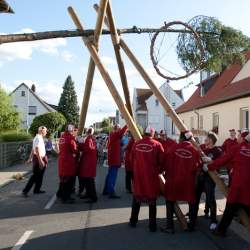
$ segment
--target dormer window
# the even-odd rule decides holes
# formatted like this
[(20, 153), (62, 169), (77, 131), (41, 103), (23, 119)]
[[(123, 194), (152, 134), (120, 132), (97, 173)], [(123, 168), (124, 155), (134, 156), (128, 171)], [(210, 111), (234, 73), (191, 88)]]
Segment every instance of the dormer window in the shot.
[(201, 83), (200, 90), (200, 95), (202, 98), (205, 94), (205, 90), (203, 85)]

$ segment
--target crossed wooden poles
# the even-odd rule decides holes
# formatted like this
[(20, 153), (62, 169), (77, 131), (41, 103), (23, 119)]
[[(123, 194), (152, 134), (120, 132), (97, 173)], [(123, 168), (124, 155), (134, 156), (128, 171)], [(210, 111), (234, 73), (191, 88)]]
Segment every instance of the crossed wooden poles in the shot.
[[(100, 0), (100, 5), (93, 5), (98, 14), (95, 28), (94, 37), (81, 37), (89, 52), (91, 57), (90, 57), (88, 70), (80, 116), (79, 133), (82, 134), (84, 128), (93, 81), (95, 69), (97, 67), (105, 82), (110, 92), (129, 128), (135, 140), (141, 139), (141, 135), (133, 118), (133, 115), (125, 69), (120, 52), (121, 47), (125, 53), (148, 85), (165, 110), (165, 111), (171, 118), (179, 130), (182, 131), (187, 130), (186, 126), (178, 116), (168, 101), (160, 91), (155, 84), (124, 40), (118, 35), (114, 19), (112, 12), (110, 0)], [(110, 31), (120, 76), (121, 80), (126, 103), (124, 103), (111, 78), (100, 59), (98, 52), (100, 36), (102, 33), (104, 23)], [(228, 190), (223, 181), (218, 176), (216, 172), (208, 171), (211, 177), (225, 196), (228, 194)], [(76, 13), (72, 7), (68, 7), (68, 11), (77, 29), (84, 32), (84, 28), (79, 19)], [(184, 229), (188, 228), (185, 218), (177, 204), (176, 203), (175, 210), (178, 219)], [(240, 218), (243, 224), (250, 230), (250, 219), (242, 209), (240, 212)], [(200, 151), (202, 153), (199, 146), (193, 138), (192, 142)], [(161, 183), (163, 184), (164, 180), (163, 176), (160, 176)]]

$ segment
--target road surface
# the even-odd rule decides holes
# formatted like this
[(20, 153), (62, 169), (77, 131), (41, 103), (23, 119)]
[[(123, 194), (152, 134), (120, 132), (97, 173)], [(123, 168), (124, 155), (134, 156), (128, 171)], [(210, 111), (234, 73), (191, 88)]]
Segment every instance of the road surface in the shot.
[[(213, 250), (245, 250), (250, 249), (250, 235), (248, 242), (246, 234), (244, 239), (234, 232), (230, 230), (227, 238), (217, 238), (208, 231), (209, 221), (202, 217), (202, 210), (198, 222), (196, 231), (192, 233), (182, 232), (176, 221), (176, 235), (168, 235), (159, 231), (155, 233), (149, 233), (147, 225), (148, 209), (146, 206), (142, 208), (139, 222), (137, 228), (133, 229), (128, 227), (128, 221), (130, 214), (131, 195), (124, 192), (124, 169), (120, 169), (117, 185), (117, 193), (121, 194), (122, 198), (118, 200), (111, 200), (101, 194), (106, 173), (108, 169), (104, 167), (98, 167), (97, 188), (99, 199), (98, 203), (94, 204), (86, 204), (81, 200), (77, 200), (76, 204), (67, 205), (55, 200), (55, 194), (58, 185), (57, 168), (56, 162), (51, 162), (44, 178), (44, 184), (43, 188), (47, 190), (46, 194), (36, 195), (30, 194), (29, 198), (22, 198), (21, 192), (27, 180), (19, 181), (14, 182), (0, 189), (0, 250), (14, 249), (31, 250), (105, 250), (149, 250), (153, 249), (160, 250), (172, 249)], [(158, 204), (158, 225), (164, 225), (165, 219), (165, 208), (163, 199), (159, 199)], [(187, 205), (180, 205), (185, 213), (187, 210)]]

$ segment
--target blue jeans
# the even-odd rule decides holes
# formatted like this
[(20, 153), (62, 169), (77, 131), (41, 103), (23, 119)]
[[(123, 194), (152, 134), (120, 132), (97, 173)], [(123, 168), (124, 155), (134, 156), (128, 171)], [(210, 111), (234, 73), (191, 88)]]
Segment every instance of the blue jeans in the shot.
[(120, 166), (110, 166), (108, 172), (107, 176), (106, 177), (105, 183), (104, 192), (109, 193), (107, 194), (111, 195), (115, 193), (114, 187), (115, 188), (116, 179), (117, 179), (118, 170)]

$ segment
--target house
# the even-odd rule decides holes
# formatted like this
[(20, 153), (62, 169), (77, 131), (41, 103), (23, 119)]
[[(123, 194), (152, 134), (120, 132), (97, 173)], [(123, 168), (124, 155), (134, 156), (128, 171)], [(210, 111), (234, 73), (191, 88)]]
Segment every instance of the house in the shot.
[(206, 75), (203, 71), (201, 74), (201, 81), (196, 90), (186, 103), (182, 105), (176, 110), (180, 117), (190, 130), (191, 129), (197, 131), (197, 135), (203, 131), (213, 130), (217, 132), (219, 139), (218, 144), (220, 145), (229, 135), (228, 130), (233, 128), (236, 129), (249, 128), (250, 119), (249, 115), (250, 101), (250, 53), (246, 53), (246, 63), (243, 65), (232, 65), (227, 67), (224, 71), (219, 74)]
[(31, 90), (25, 83), (21, 83), (15, 90), (10, 93), (10, 95), (12, 98), (13, 105), (18, 111), (21, 115), (21, 127), (24, 129), (28, 129), (32, 123), (32, 122), (35, 117), (45, 113), (52, 112), (56, 112), (56, 106), (52, 105), (49, 104), (45, 102), (36, 94), (34, 84)]
[(148, 114), (147, 110), (146, 101), (153, 93), (150, 89), (146, 89), (136, 88), (135, 90), (134, 88), (133, 101), (133, 105), (132, 103), (133, 109), (134, 117), (137, 124), (138, 124), (144, 128), (146, 128), (148, 124)]
[[(179, 133), (177, 129), (173, 123), (171, 118), (167, 115), (164, 109), (154, 95), (151, 95), (146, 101), (147, 113), (148, 121), (148, 125), (152, 126), (155, 130), (159, 132), (159, 131), (164, 130), (167, 134), (168, 136), (173, 137), (174, 137)], [(184, 103), (182, 92), (181, 90), (173, 90), (166, 81), (160, 88), (159, 88), (161, 92), (172, 106), (175, 110), (177, 108)]]

